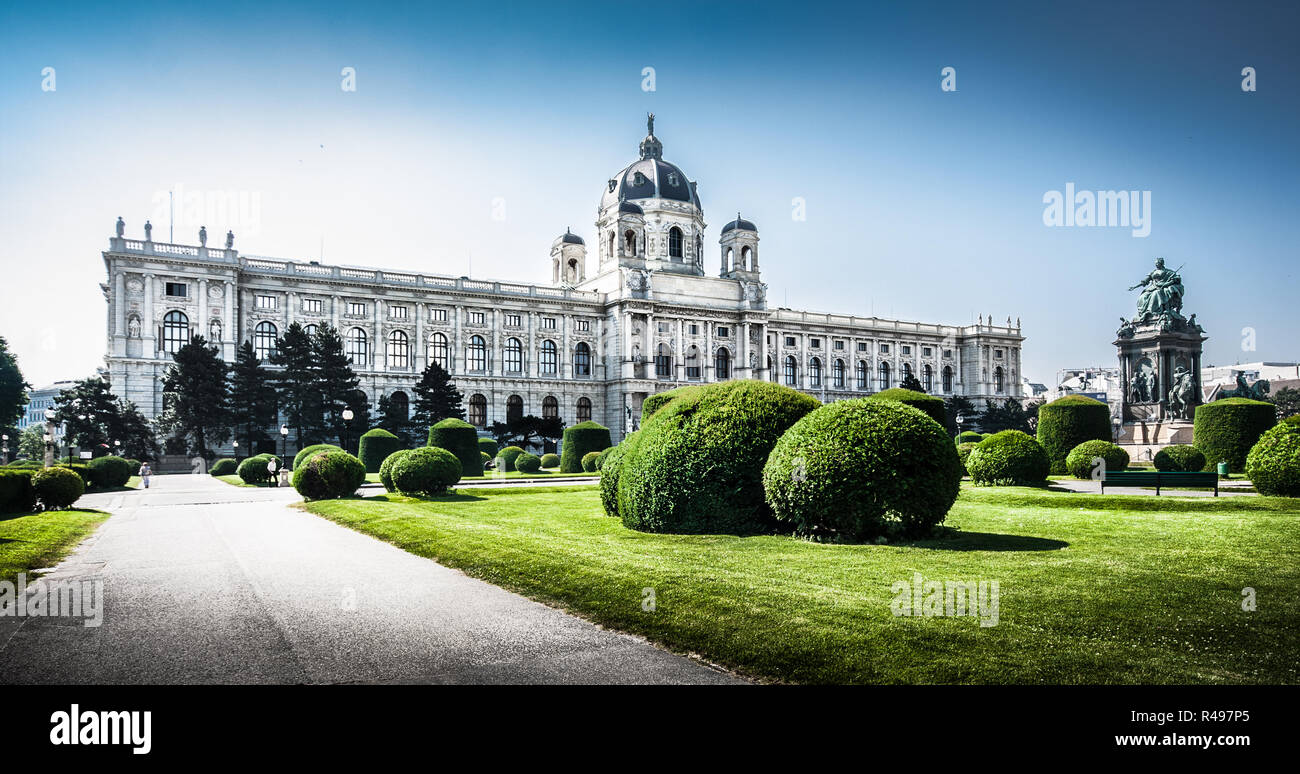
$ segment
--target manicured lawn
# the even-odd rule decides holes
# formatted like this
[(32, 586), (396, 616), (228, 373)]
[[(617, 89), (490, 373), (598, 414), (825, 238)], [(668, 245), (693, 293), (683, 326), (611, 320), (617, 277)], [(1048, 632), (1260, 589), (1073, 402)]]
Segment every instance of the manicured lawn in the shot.
[[(596, 487), (469, 491), (442, 499), (421, 501), (389, 496), (310, 503), (308, 510), (490, 582), (565, 608), (600, 624), (644, 635), (679, 652), (692, 652), (751, 676), (794, 682), (867, 683), (1300, 683), (1300, 593), (1300, 502), (1276, 498), (1214, 499), (1061, 493), (1022, 488), (974, 488), (966, 484), (941, 537), (909, 544), (827, 546), (788, 537), (675, 536), (634, 533), (602, 513)], [(911, 580), (918, 571), (928, 581), (999, 581), (998, 625), (982, 628), (977, 617), (896, 617), (891, 613), (892, 583)], [(1242, 589), (1254, 588), (1258, 609), (1242, 611)], [(656, 610), (642, 610), (643, 589), (654, 588)]]
[(0, 581), (13, 581), (17, 574), (52, 566), (65, 556), (85, 537), (107, 518), (109, 514), (92, 510), (69, 510), (17, 515), (0, 515)]
[[(488, 471), (486, 475), (465, 477), (460, 480), (465, 481), (478, 481), (502, 479), (514, 479), (518, 478), (529, 479), (543, 479), (553, 477), (575, 478), (584, 477), (596, 480), (600, 477), (600, 473), (586, 473), (564, 474), (555, 469), (550, 470), (540, 470), (534, 473), (525, 473), (517, 471), (511, 471), (499, 474)], [(371, 473), (366, 475), (368, 483), (380, 483), (379, 473)]]
[(272, 483), (268, 482), (264, 483), (252, 484), (246, 483), (236, 474), (216, 476), (214, 477), (230, 485), (241, 487), (271, 487)]

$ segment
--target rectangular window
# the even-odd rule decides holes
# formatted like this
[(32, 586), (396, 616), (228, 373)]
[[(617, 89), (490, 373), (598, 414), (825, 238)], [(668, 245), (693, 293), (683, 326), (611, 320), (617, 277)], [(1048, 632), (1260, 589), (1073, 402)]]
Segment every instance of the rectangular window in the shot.
[(549, 329), (553, 330), (556, 329), (556, 318), (552, 317), (543, 317), (541, 321), (543, 329)]
[(922, 357), (931, 357), (933, 352), (932, 348), (928, 347), (922, 347)]
[(880, 354), (889, 354), (890, 350), (890, 344), (879, 344), (878, 350)]
[(699, 331), (699, 326), (696, 324), (689, 324), (689, 331), (690, 335), (698, 335)]
[(911, 355), (911, 345), (902, 345), (902, 355)]
[(725, 326), (718, 326), (717, 331), (717, 336), (721, 338), (725, 338), (729, 337), (729, 328)]
[(821, 340), (818, 338), (812, 338), (810, 341), (810, 347), (814, 349), (821, 349)]
[(795, 346), (795, 337), (787, 336), (785, 339), (785, 346), (790, 347)]
[(187, 296), (187, 285), (184, 283), (178, 283), (168, 282), (165, 286), (165, 292), (167, 296), (183, 298)]
[(347, 314), (354, 316), (364, 316), (366, 313), (366, 304), (361, 302), (348, 302), (347, 307)]
[(407, 307), (398, 305), (390, 305), (390, 316), (397, 319), (403, 319), (407, 318)]
[(277, 306), (277, 297), (270, 295), (257, 295), (255, 298), (255, 308), (261, 310), (274, 310)]
[(446, 309), (440, 308), (431, 309), (431, 319), (435, 322), (446, 322), (448, 319), (448, 313)]
[(994, 349), (994, 359), (1003, 359), (1003, 349)]
[(585, 319), (575, 320), (576, 330), (579, 332), (590, 332), (590, 321)]
[(944, 350), (943, 353), (943, 357), (947, 359), (951, 359), (953, 355), (952, 354), (952, 350)]
[(670, 355), (656, 355), (655, 360), (655, 369), (657, 377), (667, 377), (671, 375), (672, 371), (672, 359)]
[(857, 352), (868, 352), (868, 347), (867, 343), (863, 342), (859, 342), (857, 346)]
[(485, 313), (480, 311), (471, 311), (469, 314), (469, 320), (470, 324), (481, 325), (485, 323)]
[(834, 349), (840, 351), (844, 349), (844, 341), (834, 341)]
[(517, 314), (507, 314), (505, 323), (507, 327), (521, 327), (521, 316)]
[(658, 323), (658, 332), (662, 334), (666, 334), (671, 333), (671, 323), (662, 321)]
[(321, 313), (323, 308), (323, 303), (321, 299), (313, 299), (309, 298), (303, 300), (303, 311), (310, 313)]

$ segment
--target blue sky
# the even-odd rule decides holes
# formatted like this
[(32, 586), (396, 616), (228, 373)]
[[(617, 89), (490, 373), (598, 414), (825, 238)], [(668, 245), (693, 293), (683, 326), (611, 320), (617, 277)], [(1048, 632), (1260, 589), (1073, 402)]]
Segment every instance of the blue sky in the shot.
[[(498, 4), (223, 4), (199, 11), (179, 4), (7, 6), (0, 16), (0, 253), (7, 281), (0, 293), (0, 326), (32, 383), (84, 376), (103, 362), (102, 252), (119, 214), (136, 237), (153, 216), (155, 240), (166, 240), (167, 224), (155, 216), (165, 191), (243, 195), (250, 211), (206, 224), (214, 244), (231, 227), (242, 252), (331, 262), (546, 282), (550, 241), (567, 227), (589, 239), (603, 182), (635, 157), (647, 111), (654, 111), (666, 155), (698, 183), (712, 237), (739, 210), (758, 224), (771, 305), (964, 324), (983, 313), (1024, 322), (1026, 376), (1050, 385), (1058, 368), (1114, 363), (1114, 328), (1136, 303), (1125, 288), (1144, 276), (1156, 255), (1185, 270), (1186, 306), (1208, 330), (1206, 364), (1300, 359), (1294, 302), (1300, 222), (1293, 213), (1300, 168), (1300, 62), (1297, 11), (1281, 3), (1079, 4), (900, 4), (892, 8), (826, 4)], [(1043, 224), (1043, 195), (1073, 182), (1078, 189), (1151, 191), (1151, 234), (1135, 239), (1128, 228), (1049, 228)], [(175, 240), (194, 244), (197, 227), (181, 212)], [(957, 91), (939, 89), (943, 67), (957, 68)], [(1241, 69), (1255, 67), (1258, 91), (1243, 93)], [(340, 89), (343, 67), (356, 68), (356, 92)], [(643, 67), (656, 68), (656, 91), (642, 91)], [(41, 90), (45, 67), (55, 67), (56, 91)], [(1241, 350), (1245, 327), (1255, 329), (1256, 351)], [(793, 198), (806, 201), (806, 221), (792, 218)]]

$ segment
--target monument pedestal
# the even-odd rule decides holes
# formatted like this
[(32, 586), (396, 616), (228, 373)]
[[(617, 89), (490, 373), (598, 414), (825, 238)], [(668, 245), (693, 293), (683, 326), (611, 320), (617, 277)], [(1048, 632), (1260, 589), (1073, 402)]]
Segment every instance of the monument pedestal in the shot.
[(1185, 420), (1172, 420), (1170, 421), (1126, 421), (1120, 427), (1117, 443), (1129, 454), (1132, 461), (1151, 461), (1159, 450), (1171, 445), (1191, 445), (1193, 438), (1193, 423)]

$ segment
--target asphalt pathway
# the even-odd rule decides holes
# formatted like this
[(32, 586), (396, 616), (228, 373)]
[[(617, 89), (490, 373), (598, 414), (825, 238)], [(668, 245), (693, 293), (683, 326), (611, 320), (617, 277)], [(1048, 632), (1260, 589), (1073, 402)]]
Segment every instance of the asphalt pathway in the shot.
[(106, 510), (114, 514), (46, 579), (103, 582), (103, 624), (92, 628), (73, 618), (0, 616), (0, 684), (393, 683), (731, 683), (739, 680), (697, 661), (669, 653), (638, 637), (612, 632), (288, 506), (299, 498), (292, 489), (234, 487), (207, 476), (156, 476), (150, 490), (85, 496), (79, 505)]

